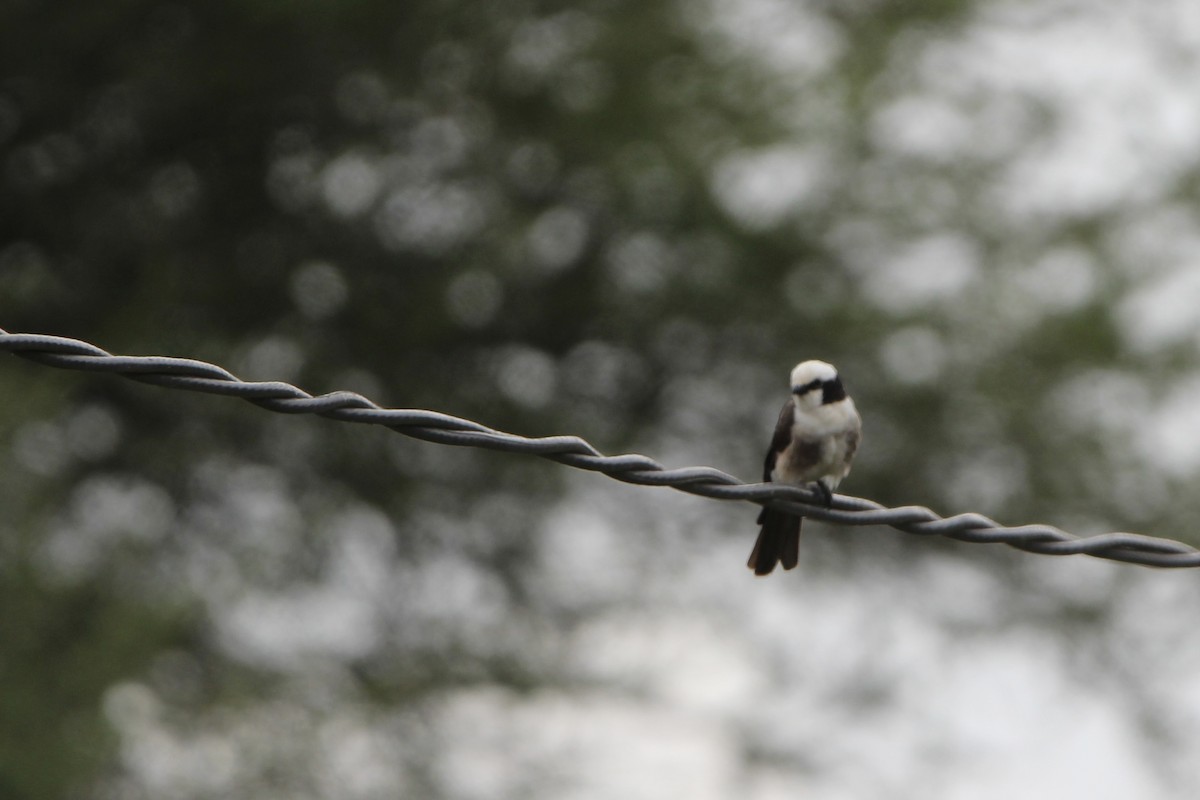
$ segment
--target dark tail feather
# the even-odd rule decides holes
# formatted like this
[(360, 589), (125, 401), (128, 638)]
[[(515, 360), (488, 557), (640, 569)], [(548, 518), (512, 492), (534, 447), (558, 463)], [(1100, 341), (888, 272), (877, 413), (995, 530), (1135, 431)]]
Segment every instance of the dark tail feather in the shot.
[(762, 527), (749, 559), (747, 566), (753, 569), (756, 575), (765, 575), (771, 573), (777, 563), (781, 563), (784, 568), (789, 570), (797, 566), (799, 553), (799, 537), (802, 518), (777, 510), (764, 508), (760, 514), (758, 520)]

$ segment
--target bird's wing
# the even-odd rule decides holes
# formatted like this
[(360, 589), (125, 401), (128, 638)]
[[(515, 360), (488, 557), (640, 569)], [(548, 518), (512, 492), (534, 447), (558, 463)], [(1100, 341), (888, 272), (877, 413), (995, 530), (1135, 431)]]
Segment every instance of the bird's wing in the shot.
[(771, 443), (765, 457), (763, 482), (770, 482), (779, 454), (785, 450), (791, 440), (792, 429), (794, 421), (795, 407), (790, 398), (781, 410)]

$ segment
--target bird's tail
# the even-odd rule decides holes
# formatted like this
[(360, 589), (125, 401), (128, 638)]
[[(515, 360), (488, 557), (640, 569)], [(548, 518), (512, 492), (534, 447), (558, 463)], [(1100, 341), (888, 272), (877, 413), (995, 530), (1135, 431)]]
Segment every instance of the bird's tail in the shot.
[(771, 573), (777, 563), (781, 563), (785, 571), (797, 567), (799, 540), (802, 518), (798, 516), (770, 508), (763, 508), (757, 521), (762, 526), (747, 565), (754, 570), (756, 575), (765, 575)]

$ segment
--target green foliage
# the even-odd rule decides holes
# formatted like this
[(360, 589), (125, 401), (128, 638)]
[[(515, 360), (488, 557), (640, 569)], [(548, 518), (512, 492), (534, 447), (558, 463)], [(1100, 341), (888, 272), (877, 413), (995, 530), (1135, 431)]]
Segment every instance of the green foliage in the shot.
[(170, 605), (148, 605), (146, 598), (122, 591), (111, 579), (79, 585), (54, 585), (19, 564), (0, 572), (0, 639), (3, 643), (3, 656), (0, 660), (0, 682), (6, 689), (0, 697), (0, 717), (6, 721), (0, 729), (0, 789), (5, 797), (17, 799), (65, 796), (85, 790), (98, 773), (110, 766), (114, 739), (100, 712), (98, 699), (116, 683), (143, 672), (162, 649), (187, 644), (195, 635), (195, 622)]
[[(82, 337), (114, 352), (190, 356), (221, 363), (245, 378), (290, 380), (314, 392), (353, 388), (386, 405), (435, 408), (529, 435), (577, 432), (610, 453), (631, 447), (674, 463), (706, 463), (753, 478), (792, 364), (813, 356), (837, 362), (865, 417), (865, 448), (845, 490), (881, 500), (1027, 520), (1186, 533), (1196, 500), (1164, 501), (1191, 473), (1160, 475), (1132, 421), (1158, 407), (1170, 377), (1187, 372), (1189, 339), (1137, 350), (1147, 316), (1121, 310), (1158, 223), (1154, 205), (1194, 201), (1195, 172), (1183, 170), (1128, 204), (1078, 201), (1072, 181), (1052, 185), (1063, 197), (1026, 188), (1071, 115), (1033, 87), (962, 66), (986, 20), (967, 1), (834, 3), (455, 0), (10, 2), (0, 5), (0, 327)], [(179, 767), (178, 798), (289, 791), (312, 797), (339, 725), (411, 746), (389, 761), (428, 796), (462, 796), (436, 769), (439, 715), (461, 702), (508, 713), (520, 698), (605, 683), (572, 660), (571, 638), (607, 615), (679, 605), (707, 586), (707, 619), (720, 618), (719, 578), (675, 584), (735, 534), (751, 536), (753, 510), (674, 505), (652, 493), (594, 497), (549, 464), (433, 446), (311, 419), (282, 419), (242, 404), (7, 362), (0, 366), (0, 796), (152, 792), (120, 743), (167, 740), (229, 769)], [(811, 547), (822, 570), (912, 567), (952, 547), (848, 534)], [(168, 649), (203, 674), (204, 692), (190, 693), (149, 666)], [(160, 716), (105, 714), (114, 686), (152, 695)], [(1102, 618), (1087, 603), (1062, 612), (1080, 626)], [(1009, 576), (1013, 562), (972, 552)]]

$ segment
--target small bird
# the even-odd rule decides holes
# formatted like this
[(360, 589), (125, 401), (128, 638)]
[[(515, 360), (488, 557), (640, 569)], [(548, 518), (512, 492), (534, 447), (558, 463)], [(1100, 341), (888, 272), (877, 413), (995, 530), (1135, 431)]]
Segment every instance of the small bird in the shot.
[[(822, 497), (826, 505), (832, 505), (832, 492), (848, 474), (861, 437), (861, 419), (853, 401), (847, 394), (837, 371), (831, 364), (816, 359), (799, 363), (791, 372), (791, 397), (781, 411), (765, 461), (763, 481), (799, 485), (811, 485)], [(762, 527), (747, 564), (758, 575), (770, 574), (778, 562), (787, 570), (797, 566), (801, 517), (765, 506), (756, 520)]]

